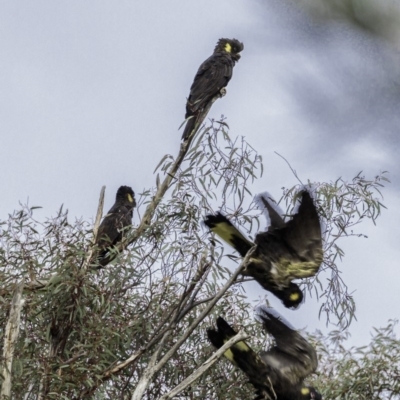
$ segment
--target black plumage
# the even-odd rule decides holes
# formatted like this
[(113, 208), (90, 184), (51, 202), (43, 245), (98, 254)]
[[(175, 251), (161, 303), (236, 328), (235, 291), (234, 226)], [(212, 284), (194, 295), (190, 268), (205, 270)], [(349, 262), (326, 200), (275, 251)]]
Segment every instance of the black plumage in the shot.
[(116, 196), (116, 201), (107, 214), (100, 225), (97, 235), (96, 244), (98, 246), (99, 258), (103, 258), (107, 253), (109, 247), (114, 246), (119, 243), (122, 239), (127, 227), (132, 225), (133, 209), (136, 205), (134, 193), (131, 187), (125, 186), (121, 186), (118, 190)]
[[(274, 337), (276, 344), (266, 351), (262, 351), (258, 354), (244, 341), (237, 343), (224, 353), (225, 357), (244, 372), (255, 389), (257, 400), (291, 400), (322, 399), (321, 395), (313, 388), (304, 384), (304, 380), (316, 370), (318, 364), (316, 352), (312, 345), (305, 340), (298, 332), (282, 321), (276, 312), (263, 306), (258, 308), (257, 312), (259, 321), (263, 324), (265, 331)], [(221, 316), (217, 320), (217, 329), (207, 329), (208, 337), (214, 347), (219, 348), (227, 341), (237, 333)]]
[(205, 223), (213, 232), (230, 245), (243, 257), (255, 243), (256, 248), (243, 274), (254, 278), (262, 287), (281, 299), (285, 306), (289, 308), (296, 308), (302, 301), (303, 295), (299, 287), (291, 280), (313, 276), (317, 273), (323, 258), (321, 228), (317, 211), (309, 192), (305, 190), (300, 193), (301, 199), (299, 209), (287, 223), (283, 219), (271, 204), (267, 195), (261, 195), (256, 199), (258, 203), (268, 214), (270, 222), (267, 232), (257, 233), (254, 244), (248, 239), (221, 213), (206, 216)]
[[(110, 246), (114, 246), (119, 243), (122, 239), (127, 227), (132, 225), (133, 209), (136, 205), (133, 189), (127, 186), (121, 186), (117, 191), (115, 203), (107, 213), (99, 227), (95, 243), (97, 247), (97, 257), (98, 261), (105, 257)], [(61, 306), (58, 311), (53, 314), (50, 329), (50, 336), (51, 340), (49, 353), (51, 357), (59, 355), (62, 356), (68, 339), (72, 331), (74, 322), (75, 322), (73, 317), (76, 306), (74, 302), (77, 298), (71, 299), (74, 300), (69, 306), (66, 302), (61, 302)]]
[(53, 316), (50, 328), (50, 338), (51, 340), (49, 354), (51, 358), (59, 354), (62, 356), (68, 339), (72, 331), (73, 323), (74, 322), (70, 317), (69, 313), (65, 312), (64, 308), (66, 303), (62, 303), (64, 307), (62, 309), (60, 313), (63, 313), (57, 316), (53, 315)]
[(233, 68), (235, 64), (240, 58), (240, 53), (244, 48), (242, 43), (235, 39), (231, 39), (221, 38), (218, 42), (212, 55), (202, 63), (194, 78), (187, 101), (185, 119), (191, 118), (187, 122), (181, 139), (186, 140), (195, 127), (197, 117), (216, 94), (221, 93), (221, 89), (226, 87), (232, 76)]

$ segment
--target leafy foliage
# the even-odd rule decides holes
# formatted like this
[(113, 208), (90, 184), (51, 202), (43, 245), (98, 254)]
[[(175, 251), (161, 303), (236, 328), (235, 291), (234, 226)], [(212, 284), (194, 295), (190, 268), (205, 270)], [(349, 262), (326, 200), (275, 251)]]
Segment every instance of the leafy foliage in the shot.
[(320, 374), (315, 384), (322, 388), (327, 399), (349, 399), (367, 400), (398, 399), (400, 395), (400, 340), (395, 337), (394, 329), (397, 321), (389, 321), (388, 327), (376, 329), (370, 345), (366, 346), (348, 349), (344, 346), (347, 335), (339, 331), (332, 331), (326, 339), (320, 333), (316, 339), (319, 344), (318, 349), (321, 356), (320, 365)]
[[(204, 215), (220, 207), (251, 233), (260, 229), (259, 214), (252, 202), (251, 183), (263, 174), (262, 157), (242, 138), (230, 139), (225, 121), (221, 120), (200, 131), (190, 149), (182, 154), (183, 160), (169, 185), (170, 192), (156, 201), (163, 179), (170, 178), (171, 168), (178, 159), (166, 154), (159, 164), (155, 187), (139, 194), (137, 215), (143, 221), (143, 215), (151, 215), (142, 230), (132, 228), (129, 244), (123, 252), (113, 249), (114, 260), (99, 271), (96, 263), (87, 266), (87, 255), (91, 247), (92, 227), (88, 222), (80, 220), (71, 222), (67, 212), (61, 208), (56, 216), (41, 222), (35, 219), (34, 207), (24, 206), (0, 224), (0, 265), (2, 310), (0, 314), (0, 326), (6, 326), (13, 289), (17, 281), (26, 280), (20, 334), (15, 353), (12, 373), (14, 398), (85, 399), (133, 399), (140, 386), (148, 399), (158, 399), (200, 366), (213, 351), (205, 336), (205, 328), (211, 325), (218, 315), (227, 315), (229, 321), (246, 327), (247, 332), (257, 338), (251, 341), (256, 349), (266, 346), (265, 339), (249, 315), (250, 305), (242, 290), (242, 278), (228, 288), (223, 288), (232, 271), (226, 265), (230, 258), (237, 262), (236, 254), (225, 256), (225, 249), (203, 229), (201, 222)], [(332, 273), (328, 283), (318, 277), (308, 280), (304, 285), (324, 299), (322, 308), (328, 319), (334, 314), (343, 325), (349, 325), (354, 314), (354, 303), (340, 275), (338, 263), (344, 254), (338, 244), (342, 237), (361, 234), (352, 231), (364, 219), (376, 220), (383, 206), (377, 199), (385, 174), (368, 181), (359, 174), (350, 183), (340, 180), (330, 183), (316, 183), (319, 210), (326, 223), (326, 255), (322, 270)], [(177, 398), (192, 399), (249, 398), (251, 391), (242, 375), (225, 362), (221, 362), (202, 375), (200, 379), (180, 393)], [(284, 190), (282, 200), (290, 213), (294, 205), (295, 187)], [(341, 375), (341, 370), (336, 367), (323, 373)], [(320, 387), (329, 387), (327, 381), (320, 380)], [(0, 346), (4, 341), (4, 329), (0, 333)], [(350, 362), (353, 353), (348, 353), (346, 361)], [(222, 299), (212, 307), (220, 295)], [(56, 348), (55, 340), (62, 344)], [(382, 346), (390, 346), (384, 340)]]

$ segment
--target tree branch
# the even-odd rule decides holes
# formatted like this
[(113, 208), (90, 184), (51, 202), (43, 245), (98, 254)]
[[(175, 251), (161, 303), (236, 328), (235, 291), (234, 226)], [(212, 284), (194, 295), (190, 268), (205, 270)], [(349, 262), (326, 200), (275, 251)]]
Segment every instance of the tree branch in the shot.
[(12, 301), (9, 318), (6, 327), (4, 339), (3, 360), (2, 377), (4, 378), (1, 389), (0, 396), (1, 399), (6, 398), (11, 398), (11, 375), (14, 351), (16, 342), (19, 334), (20, 320), (21, 310), (24, 302), (22, 295), (24, 284), (23, 279), (16, 287)]
[(158, 357), (167, 339), (171, 335), (171, 330), (167, 330), (164, 334), (157, 348), (151, 357), (149, 363), (147, 367), (144, 371), (136, 387), (135, 391), (132, 396), (131, 400), (140, 400), (144, 392), (147, 388), (149, 384), (152, 377), (152, 371), (157, 362)]
[(95, 255), (96, 256), (97, 252), (95, 248), (94, 248), (96, 241), (99, 228), (103, 213), (104, 203), (105, 191), (106, 187), (102, 186), (100, 194), (99, 202), (97, 210), (96, 217), (94, 225), (93, 230), (92, 242), (90, 247), (85, 261), (82, 266), (82, 269), (87, 269), (87, 268)]
[(167, 400), (171, 399), (175, 396), (181, 392), (192, 383), (207, 371), (231, 346), (240, 341), (248, 339), (249, 335), (242, 331), (239, 331), (235, 336), (230, 339), (210, 357), (194, 372), (190, 375), (172, 390), (168, 393), (162, 396), (159, 400)]
[[(181, 165), (189, 149), (196, 132), (203, 123), (211, 107), (216, 100), (223, 96), (217, 93), (203, 111), (198, 118), (194, 129), (187, 139), (181, 142), (179, 154), (167, 173), (165, 178), (161, 185), (158, 185), (157, 191), (152, 200), (147, 207), (139, 225), (131, 235), (123, 240), (117, 247), (118, 251), (110, 253), (100, 261), (99, 265), (103, 267), (112, 261), (117, 255), (121, 251), (129, 245), (135, 242), (140, 237), (150, 224), (158, 205), (164, 196)], [(125, 360), (117, 365), (105, 371), (102, 375), (91, 388), (85, 390), (84, 395), (88, 395), (96, 390), (96, 388), (109, 378), (134, 362), (154, 344), (154, 340), (151, 340), (151, 346), (148, 345), (137, 351)], [(165, 330), (162, 334), (164, 336)]]
[(190, 147), (190, 145), (198, 129), (202, 124), (208, 113), (212, 105), (217, 99), (221, 97), (221, 94), (217, 93), (198, 117), (195, 127), (189, 137), (181, 143), (179, 153), (177, 157), (166, 174), (164, 181), (158, 187), (153, 199), (147, 207), (139, 225), (130, 237), (124, 240), (117, 246), (118, 252), (114, 252), (103, 259), (99, 264), (103, 267), (113, 260), (117, 255), (121, 251), (127, 246), (135, 242), (150, 224), (158, 205), (164, 196), (181, 165)]
[(254, 246), (253, 246), (242, 261), (238, 268), (234, 272), (226, 283), (200, 314), (171, 348), (155, 366), (149, 366), (145, 369), (133, 395), (132, 394), (131, 400), (140, 400), (151, 381), (152, 377), (163, 367), (192, 333), (194, 330), (207, 315), (232, 284), (248, 263), (254, 251)]

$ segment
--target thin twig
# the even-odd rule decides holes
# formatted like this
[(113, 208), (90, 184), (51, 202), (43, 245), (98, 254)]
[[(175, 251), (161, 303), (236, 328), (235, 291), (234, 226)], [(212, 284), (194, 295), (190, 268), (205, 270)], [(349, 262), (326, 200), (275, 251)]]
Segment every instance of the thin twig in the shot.
[(103, 375), (102, 379), (104, 380), (117, 373), (123, 369), (137, 360), (146, 350), (147, 349), (141, 349), (133, 354), (125, 360), (112, 368), (106, 371)]
[(275, 155), (276, 154), (284, 160), (287, 164), (291, 170), (296, 179), (300, 182), (301, 185), (303, 185), (303, 184), (297, 174), (297, 173), (292, 167), (286, 158), (280, 154), (275, 151)]
[(207, 276), (207, 272), (212, 265), (208, 262), (207, 263), (208, 250), (209, 249), (205, 248), (199, 263), (195, 277), (192, 279), (191, 283), (187, 289), (183, 293), (178, 307), (180, 311), (177, 316), (176, 321), (180, 321), (182, 317), (182, 309), (186, 309), (188, 302), (191, 303), (193, 302), (192, 298), (193, 299), (201, 288)]
[(189, 312), (194, 308), (204, 303), (206, 303), (210, 301), (215, 297), (213, 296), (211, 296), (200, 300), (196, 302), (193, 302), (186, 307), (181, 313), (179, 316), (179, 320), (180, 320)]
[(87, 355), (86, 351), (81, 353), (77, 354), (72, 357), (69, 359), (65, 361), (63, 361), (63, 366), (65, 366), (69, 364), (70, 364), (75, 361), (79, 358)]

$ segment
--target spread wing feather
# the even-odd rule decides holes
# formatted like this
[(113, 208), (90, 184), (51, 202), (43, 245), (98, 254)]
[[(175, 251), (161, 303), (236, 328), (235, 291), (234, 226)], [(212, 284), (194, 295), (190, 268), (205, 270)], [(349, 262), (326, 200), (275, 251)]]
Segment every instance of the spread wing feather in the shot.
[(321, 227), (317, 211), (313, 200), (307, 191), (301, 192), (301, 202), (298, 211), (291, 220), (287, 222), (286, 226), (282, 231), (282, 236), (286, 242), (294, 249), (299, 258), (298, 262), (304, 263), (305, 269), (304, 271), (299, 270), (299, 275), (294, 275), (294, 277), (302, 278), (316, 275), (323, 258)]
[(271, 309), (265, 306), (261, 306), (256, 309), (257, 318), (263, 325), (264, 329), (274, 337), (276, 345), (266, 352), (262, 352), (261, 356), (265, 361), (276, 365), (277, 368), (280, 369), (283, 375), (285, 371), (290, 370), (291, 379), (293, 384), (297, 384), (304, 380), (305, 378), (316, 370), (318, 364), (316, 352), (313, 346), (301, 335), (287, 323), (285, 323), (284, 319)]
[(285, 227), (285, 223), (282, 217), (283, 213), (279, 206), (273, 201), (273, 197), (267, 192), (265, 192), (255, 196), (254, 201), (257, 205), (258, 209), (263, 212), (267, 220), (270, 227), (277, 228)]

